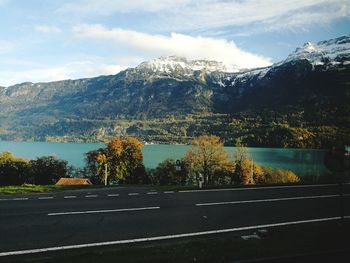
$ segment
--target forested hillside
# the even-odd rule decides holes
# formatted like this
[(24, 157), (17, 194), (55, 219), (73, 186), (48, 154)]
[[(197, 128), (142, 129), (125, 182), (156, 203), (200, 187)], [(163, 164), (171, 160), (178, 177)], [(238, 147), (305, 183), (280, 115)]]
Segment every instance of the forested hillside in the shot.
[(230, 145), (242, 142), (250, 146), (299, 147), (329, 147), (338, 143), (350, 143), (350, 37), (346, 36), (313, 44), (308, 43), (298, 49), (285, 60), (270, 67), (250, 70), (238, 69), (227, 69), (223, 64), (213, 61), (189, 61), (183, 58), (173, 57), (164, 57), (143, 63), (137, 67), (128, 69), (115, 75), (76, 80), (69, 80), (46, 83), (24, 83), (8, 87), (0, 87), (0, 139), (7, 140), (102, 141), (114, 136), (127, 135), (137, 136), (148, 142), (186, 143), (196, 136), (206, 134), (218, 135), (226, 144)]

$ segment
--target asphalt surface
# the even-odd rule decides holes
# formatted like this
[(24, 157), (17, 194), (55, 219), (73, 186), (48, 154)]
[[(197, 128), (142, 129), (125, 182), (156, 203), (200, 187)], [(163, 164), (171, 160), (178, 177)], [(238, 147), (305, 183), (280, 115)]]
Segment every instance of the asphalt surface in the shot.
[(339, 189), (338, 185), (277, 187), (242, 189), (192, 191), (168, 191), (157, 192), (147, 187), (95, 189), (15, 196), (0, 196), (0, 256), (6, 256), (7, 252), (80, 245), (93, 243), (101, 245), (101, 242), (113, 242), (123, 240), (137, 240), (141, 238), (154, 238), (162, 236), (173, 236), (189, 233), (201, 233), (206, 231), (210, 233), (227, 229), (250, 227), (305, 221), (317, 219), (333, 220), (339, 217), (343, 206), (344, 216), (349, 220), (350, 212), (350, 185), (346, 183), (343, 187), (343, 205), (339, 197)]

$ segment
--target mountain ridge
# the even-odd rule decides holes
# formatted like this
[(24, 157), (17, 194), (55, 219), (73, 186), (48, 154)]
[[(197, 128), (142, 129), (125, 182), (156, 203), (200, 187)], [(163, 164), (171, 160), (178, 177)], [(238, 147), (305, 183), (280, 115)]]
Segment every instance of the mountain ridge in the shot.
[[(160, 58), (145, 62), (134, 68), (130, 68), (113, 75), (90, 78), (42, 83), (25, 83), (0, 88), (0, 139), (37, 139), (41, 140), (66, 138), (68, 140), (99, 140), (116, 135), (136, 135), (147, 141), (186, 142), (194, 136), (209, 132), (219, 135), (228, 144), (234, 144), (238, 140), (242, 140), (248, 144), (256, 146), (269, 145), (268, 140), (272, 136), (270, 130), (280, 128), (284, 125), (288, 125), (288, 133), (295, 133), (295, 129), (309, 134), (315, 142), (319, 134), (314, 118), (318, 118), (321, 127), (331, 126), (338, 141), (345, 141), (349, 138), (342, 133), (349, 131), (350, 123), (346, 116), (349, 112), (350, 35), (337, 38), (312, 44), (306, 44), (291, 54), (283, 61), (264, 68), (252, 69), (236, 69), (231, 73), (223, 63), (203, 60), (190, 60), (173, 56)], [(296, 147), (324, 147), (330, 145), (332, 140), (321, 138), (321, 143), (296, 144)], [(243, 123), (239, 133), (232, 132), (232, 137), (226, 128), (236, 121)], [(261, 112), (265, 112), (266, 116), (259, 116), (259, 132), (249, 127)], [(255, 133), (267, 133), (258, 140), (251, 137)], [(209, 126), (217, 121), (222, 123), (216, 130)], [(172, 118), (176, 120), (167, 126), (159, 120), (169, 121)], [(191, 115), (195, 116), (193, 123), (186, 121)], [(303, 125), (309, 127), (304, 132)], [(291, 118), (292, 114), (300, 116)], [(183, 130), (176, 133), (172, 130)], [(178, 123), (186, 123), (183, 127)], [(280, 146), (277, 142), (272, 145)], [(289, 142), (288, 147), (294, 144)]]

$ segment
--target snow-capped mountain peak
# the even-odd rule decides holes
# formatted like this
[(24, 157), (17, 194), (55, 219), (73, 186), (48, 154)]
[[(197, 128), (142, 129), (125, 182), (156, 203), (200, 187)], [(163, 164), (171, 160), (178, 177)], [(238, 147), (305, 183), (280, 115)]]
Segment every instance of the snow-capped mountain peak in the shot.
[(142, 63), (136, 68), (142, 70), (146, 69), (154, 72), (169, 73), (180, 71), (187, 73), (190, 73), (194, 71), (203, 70), (210, 72), (216, 72), (214, 71), (223, 72), (238, 72), (239, 68), (233, 65), (226, 65), (221, 62), (212, 61), (208, 60), (188, 60), (184, 57), (170, 56), (162, 57), (154, 59)]
[(316, 43), (307, 42), (301, 48), (297, 48), (294, 53), (290, 54), (284, 62), (287, 62), (295, 60), (305, 59), (309, 61), (314, 65), (323, 65), (326, 63), (336, 64), (345, 63), (345, 64), (350, 63), (350, 35), (345, 36), (329, 40)]
[(315, 45), (310, 42), (308, 42), (304, 44), (303, 49), (307, 52), (312, 52), (316, 51), (316, 49)]

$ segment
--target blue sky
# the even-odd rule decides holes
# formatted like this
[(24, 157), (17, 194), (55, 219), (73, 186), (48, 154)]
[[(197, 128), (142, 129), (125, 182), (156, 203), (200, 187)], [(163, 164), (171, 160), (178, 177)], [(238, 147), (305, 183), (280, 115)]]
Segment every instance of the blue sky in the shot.
[(173, 55), (184, 56), (190, 59), (210, 59), (247, 68), (264, 66), (284, 59), (299, 46), (308, 41), (315, 42), (350, 34), (350, 1), (346, 0), (193, 0), (122, 0), (79, 0), (73, 1), (59, 0), (55, 1), (45, 0), (0, 0), (0, 86), (6, 86), (26, 81), (38, 82), (89, 77), (108, 74), (114, 74), (126, 68), (138, 65), (140, 62), (161, 56)]

